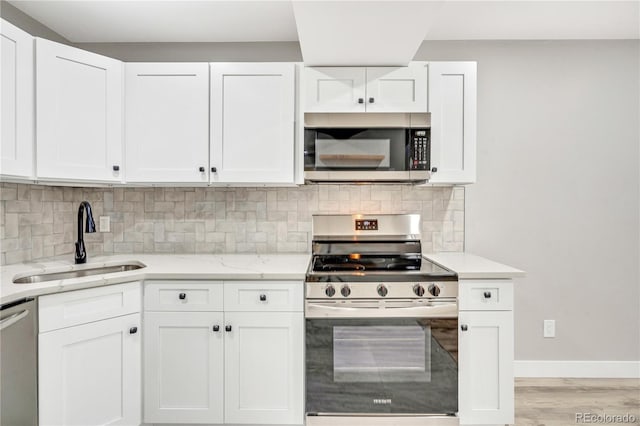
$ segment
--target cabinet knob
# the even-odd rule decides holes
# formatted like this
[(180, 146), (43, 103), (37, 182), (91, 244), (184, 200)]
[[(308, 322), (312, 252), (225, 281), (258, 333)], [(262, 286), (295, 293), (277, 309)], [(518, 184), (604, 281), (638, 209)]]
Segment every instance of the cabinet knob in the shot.
[(119, 171), (120, 169), (119, 165), (113, 165), (113, 171)]
[(438, 168), (436, 167), (432, 167), (431, 169), (431, 173), (432, 172), (434, 173), (438, 171)]
[(211, 171), (212, 173), (216, 173), (217, 172), (217, 168), (215, 167), (211, 167)]
[(225, 330), (226, 332), (230, 332), (232, 331), (232, 327), (231, 325), (227, 325), (226, 327), (225, 325)]
[(468, 325), (464, 324), (463, 324), (460, 326), (462, 331), (467, 331), (468, 329)]
[(199, 172), (205, 172), (205, 167), (199, 167)]
[(267, 298), (266, 294), (260, 294), (259, 297), (260, 301), (266, 301), (267, 299)]
[(137, 332), (138, 328), (134, 326), (135, 327), (131, 327), (129, 330), (129, 333), (132, 334), (138, 333)]
[(484, 294), (484, 298), (489, 299), (487, 298), (491, 298), (491, 292), (489, 291), (485, 291)]
[(372, 97), (369, 98), (369, 103), (374, 103), (375, 101), (376, 100)]
[(358, 98), (358, 102), (359, 104), (363, 104), (364, 103), (364, 99), (362, 98)]
[(179, 295), (179, 299), (182, 300), (186, 299), (186, 293), (180, 293)]
[(213, 327), (213, 331), (216, 332), (218, 332), (220, 330), (220, 326), (218, 325), (214, 325)]

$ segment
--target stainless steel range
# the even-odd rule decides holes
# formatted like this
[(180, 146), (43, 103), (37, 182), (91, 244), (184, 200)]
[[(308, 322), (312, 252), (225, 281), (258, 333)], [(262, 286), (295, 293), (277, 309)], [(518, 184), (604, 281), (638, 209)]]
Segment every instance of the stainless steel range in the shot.
[(458, 286), (456, 274), (423, 258), (420, 237), (420, 215), (318, 215), (313, 217), (312, 257), (306, 277), (305, 321), (306, 325), (306, 424), (311, 426), (322, 425), (458, 425), (458, 368), (457, 364), (458, 340)]

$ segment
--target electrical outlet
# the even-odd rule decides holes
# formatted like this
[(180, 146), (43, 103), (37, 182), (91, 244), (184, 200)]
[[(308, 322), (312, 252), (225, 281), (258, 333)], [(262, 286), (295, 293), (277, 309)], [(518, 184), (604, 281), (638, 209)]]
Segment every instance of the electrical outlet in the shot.
[(110, 232), (110, 217), (108, 216), (100, 216), (99, 219), (99, 231), (104, 233), (105, 232)]
[(546, 338), (555, 338), (556, 334), (555, 325), (555, 320), (544, 320), (543, 331), (543, 336)]

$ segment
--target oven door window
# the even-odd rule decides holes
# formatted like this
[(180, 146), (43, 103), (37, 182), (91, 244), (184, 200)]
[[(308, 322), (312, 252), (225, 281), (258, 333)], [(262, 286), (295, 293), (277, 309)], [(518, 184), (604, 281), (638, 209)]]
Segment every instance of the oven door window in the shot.
[(457, 331), (457, 319), (306, 319), (306, 413), (327, 413), (350, 414), (362, 413), (435, 414), (452, 414), (458, 411)]
[(387, 326), (381, 325), (359, 326), (335, 326), (333, 330), (333, 362), (334, 382), (354, 383), (403, 382), (429, 382), (431, 378), (430, 369), (430, 327), (425, 327), (418, 324), (410, 325)]

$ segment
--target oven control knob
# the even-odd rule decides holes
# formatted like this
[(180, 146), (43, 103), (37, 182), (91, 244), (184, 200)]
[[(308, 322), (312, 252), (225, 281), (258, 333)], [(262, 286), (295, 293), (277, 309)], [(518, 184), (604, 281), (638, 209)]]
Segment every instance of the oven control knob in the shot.
[(351, 291), (349, 287), (350, 286), (344, 285), (341, 288), (340, 292), (343, 297), (347, 297), (350, 295)]
[(424, 296), (425, 292), (425, 288), (420, 284), (416, 284), (415, 286), (414, 284), (413, 290), (415, 294), (416, 295), (420, 297)]
[(430, 284), (428, 287), (428, 291), (431, 295), (436, 296), (438, 296), (439, 295), (441, 290), (440, 287), (435, 284)]
[(334, 286), (332, 285), (327, 285), (325, 289), (325, 293), (328, 297), (332, 297), (335, 295), (336, 291)]
[(380, 284), (377, 288), (377, 292), (379, 296), (384, 297), (388, 294), (388, 290), (386, 286), (384, 284)]

